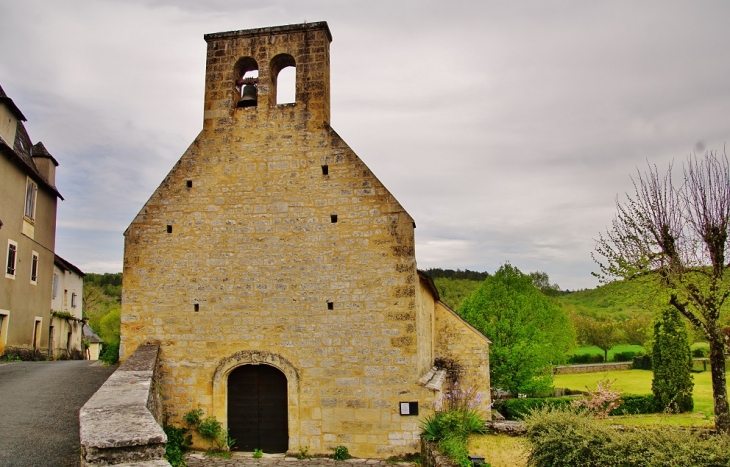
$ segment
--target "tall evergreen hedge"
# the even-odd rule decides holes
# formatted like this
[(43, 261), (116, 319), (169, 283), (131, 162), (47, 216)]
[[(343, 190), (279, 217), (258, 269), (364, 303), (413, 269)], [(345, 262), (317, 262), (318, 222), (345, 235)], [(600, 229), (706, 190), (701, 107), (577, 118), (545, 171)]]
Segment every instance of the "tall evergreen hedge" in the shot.
[(677, 310), (672, 307), (667, 307), (662, 312), (654, 327), (654, 343), (652, 357), (652, 363), (654, 375), (652, 385), (655, 402), (659, 411), (684, 412), (693, 410), (692, 392), (693, 388), (693, 380), (691, 372), (693, 362), (686, 328)]

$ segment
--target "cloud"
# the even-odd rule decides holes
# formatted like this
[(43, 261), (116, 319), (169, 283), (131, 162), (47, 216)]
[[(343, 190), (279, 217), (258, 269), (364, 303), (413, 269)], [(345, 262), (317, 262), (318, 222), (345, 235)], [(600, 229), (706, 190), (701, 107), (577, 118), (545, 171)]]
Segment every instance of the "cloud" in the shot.
[(725, 52), (730, 34), (724, 23), (730, 8), (725, 2), (703, 2), (701, 7), (681, 2), (511, 2), (359, 1), (310, 0), (261, 2), (217, 0), (193, 1), (32, 0), (0, 3), (0, 83), (28, 117), (27, 127), (34, 141), (41, 140), (60, 162), (57, 184), (67, 200), (59, 204), (58, 253), (83, 268), (121, 267), (122, 232), (200, 130), (202, 123), (205, 50), (204, 33), (322, 20), (328, 21), (334, 37), (331, 49), (332, 124), (416, 220), (418, 267), (448, 267), (495, 271), (505, 260), (524, 270), (544, 270), (564, 288), (592, 287), (592, 241), (612, 220), (616, 195), (632, 189), (630, 175), (650, 162), (664, 168), (673, 159), (679, 162), (701, 142), (707, 149), (719, 149), (730, 139), (730, 55)]

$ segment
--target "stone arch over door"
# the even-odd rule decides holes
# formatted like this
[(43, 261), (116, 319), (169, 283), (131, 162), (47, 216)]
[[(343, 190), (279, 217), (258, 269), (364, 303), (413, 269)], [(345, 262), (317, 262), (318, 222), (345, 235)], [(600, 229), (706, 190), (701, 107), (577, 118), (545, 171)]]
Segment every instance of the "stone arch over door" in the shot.
[(267, 365), (278, 369), (286, 378), (287, 387), (288, 447), (288, 452), (293, 452), (298, 444), (299, 410), (299, 390), (300, 380), (298, 372), (292, 364), (280, 355), (265, 351), (239, 351), (220, 361), (215, 371), (213, 379), (213, 413), (228, 429), (228, 383), (229, 377), (234, 370), (245, 365)]

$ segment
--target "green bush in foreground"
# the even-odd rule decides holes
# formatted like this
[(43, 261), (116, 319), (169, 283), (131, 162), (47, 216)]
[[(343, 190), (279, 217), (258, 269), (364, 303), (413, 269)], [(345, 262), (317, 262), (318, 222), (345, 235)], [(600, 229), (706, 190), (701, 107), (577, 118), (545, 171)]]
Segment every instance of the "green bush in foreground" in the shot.
[(108, 365), (114, 365), (119, 363), (119, 342), (112, 342), (108, 343), (104, 343), (99, 359), (104, 363)]
[(467, 443), (470, 433), (485, 433), (485, 421), (481, 412), (478, 407), (481, 402), (481, 395), (472, 388), (461, 389), (456, 382), (453, 388), (442, 396), (436, 404), (436, 412), (432, 415), (427, 417), (421, 422), (422, 430), (421, 437), (427, 441), (437, 442), (440, 449), (456, 464), (462, 467), (471, 467), (471, 462), (468, 457)]
[(192, 438), (187, 428), (166, 425), (163, 427), (168, 439), (166, 446), (166, 451), (164, 457), (171, 465), (173, 467), (187, 467), (187, 464), (184, 459), (184, 453), (192, 443)]
[(714, 467), (730, 465), (730, 438), (726, 436), (698, 434), (679, 429), (650, 429), (642, 428), (620, 431), (599, 423), (587, 414), (571, 409), (559, 410), (543, 409), (531, 413), (525, 419), (530, 450), (528, 467), (550, 467), (554, 466), (571, 467), (632, 467), (636, 466), (657, 467)]

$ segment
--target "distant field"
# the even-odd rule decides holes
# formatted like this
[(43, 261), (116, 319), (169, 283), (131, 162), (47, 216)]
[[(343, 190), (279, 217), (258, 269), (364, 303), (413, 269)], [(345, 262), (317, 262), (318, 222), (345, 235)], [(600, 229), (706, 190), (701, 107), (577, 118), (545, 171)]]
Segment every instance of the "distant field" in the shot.
[[(620, 423), (632, 425), (646, 425), (650, 424), (692, 426), (704, 426), (713, 424), (713, 403), (710, 371), (700, 373), (693, 373), (694, 385), (693, 395), (695, 408), (693, 414), (649, 415), (614, 417), (614, 420), (621, 419)], [(642, 370), (626, 370), (624, 371), (613, 371), (598, 373), (568, 374), (555, 376), (555, 387), (577, 390), (595, 390), (597, 381), (608, 379), (613, 381), (612, 388), (628, 394), (650, 394), (653, 375), (652, 371)]]

